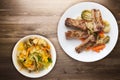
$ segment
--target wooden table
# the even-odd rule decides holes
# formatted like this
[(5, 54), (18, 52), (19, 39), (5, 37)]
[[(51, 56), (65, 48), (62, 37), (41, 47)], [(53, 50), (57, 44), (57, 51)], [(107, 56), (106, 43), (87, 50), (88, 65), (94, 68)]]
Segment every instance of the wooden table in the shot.
[[(60, 46), (57, 37), (57, 25), (59, 21), (60, 18), (66, 9), (75, 4), (84, 1), (92, 1), (97, 2), (105, 6), (112, 11), (112, 12), (116, 18), (119, 26), (120, 26), (120, 0), (0, 0), (0, 80), (120, 80), (120, 40), (118, 40), (117, 44), (112, 52), (105, 58), (99, 61), (92, 63), (85, 63), (74, 60), (67, 55), (65, 53)], [(13, 65), (11, 57), (12, 53), (12, 50), (16, 42), (21, 38), (25, 36), (31, 34), (38, 34), (42, 35), (46, 37), (52, 41), (56, 49), (57, 53), (57, 61), (55, 66), (53, 70), (47, 75), (41, 78), (33, 79), (28, 78), (23, 76), (18, 72), (17, 71)]]

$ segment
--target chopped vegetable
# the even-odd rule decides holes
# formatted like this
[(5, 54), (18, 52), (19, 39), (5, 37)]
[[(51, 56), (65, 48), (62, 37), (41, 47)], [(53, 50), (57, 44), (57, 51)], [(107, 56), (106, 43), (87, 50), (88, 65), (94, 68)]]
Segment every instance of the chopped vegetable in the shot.
[(18, 46), (18, 50), (24, 50), (24, 43), (20, 42)]
[(103, 31), (106, 33), (108, 33), (110, 30), (110, 24), (106, 21), (105, 20), (103, 21), (104, 27)]
[(110, 31), (110, 26), (105, 26), (103, 30), (106, 34), (107, 33)]
[(85, 20), (90, 21), (92, 20), (92, 15), (91, 11), (88, 10), (84, 10), (81, 15), (81, 18)]
[(102, 31), (100, 32), (99, 33), (100, 38), (104, 38), (104, 32)]
[(109, 42), (110, 38), (109, 36), (105, 36), (104, 38), (99, 38), (101, 39), (97, 40), (96, 44), (98, 45), (99, 44), (105, 44)]
[(109, 36), (106, 36), (103, 40), (105, 44), (109, 42), (110, 38)]
[(105, 26), (110, 26), (109, 22), (105, 20), (103, 20), (104, 27)]
[(22, 64), (21, 68), (22, 67), (23, 67), (27, 69), (27, 70), (31, 72), (34, 71), (41, 71), (39, 70), (44, 69), (48, 67), (52, 62), (52, 60), (50, 50), (50, 46), (44, 39), (38, 38), (34, 37), (36, 38), (30, 38), (30, 39), (23, 42), (19, 44), (18, 49), (19, 54), (18, 56), (18, 60), (20, 64)]
[(105, 44), (101, 44), (101, 45), (94, 46), (92, 49), (93, 51), (98, 52), (101, 50), (103, 50), (105, 48)]

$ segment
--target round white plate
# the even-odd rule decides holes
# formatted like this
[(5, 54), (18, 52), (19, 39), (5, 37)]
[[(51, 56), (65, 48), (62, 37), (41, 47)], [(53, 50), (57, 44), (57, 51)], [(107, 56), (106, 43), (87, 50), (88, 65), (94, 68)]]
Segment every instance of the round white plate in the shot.
[[(42, 36), (38, 35), (31, 35), (24, 37), (17, 42), (13, 50), (12, 56), (12, 60), (14, 65), (18, 72), (19, 72), (23, 75), (27, 77), (34, 78), (42, 77), (43, 76), (49, 73), (53, 68), (55, 64), (56, 60), (56, 52), (54, 47), (52, 43), (46, 38)], [(23, 40), (27, 40), (32, 37), (35, 37), (40, 38), (46, 40), (51, 47), (51, 51), (52, 59), (53, 63), (52, 61), (52, 65), (51, 65), (46, 69), (43, 70), (39, 72), (33, 72), (29, 73), (26, 69), (19, 70), (21, 69), (21, 66), (18, 64), (17, 59), (17, 48), (19, 43), (25, 41)]]
[[(97, 61), (107, 56), (113, 49), (114, 48), (118, 38), (118, 26), (116, 20), (113, 15), (107, 8), (100, 4), (92, 2), (81, 2), (83, 3), (79, 3), (69, 8), (63, 15), (60, 20), (58, 24), (58, 39), (61, 46), (66, 53), (71, 57), (76, 60), (84, 62), (92, 62)], [(71, 29), (69, 28), (67, 28), (64, 23), (65, 23), (65, 19), (68, 18), (76, 18), (82, 14), (80, 13), (84, 10), (88, 9), (87, 10), (95, 9), (99, 9), (101, 12), (103, 20), (107, 20), (110, 24), (111, 28), (110, 32), (107, 34), (110, 36), (110, 40), (108, 44), (107, 43), (105, 48), (106, 49), (104, 49), (98, 53), (91, 51), (84, 51), (80, 53), (81, 54), (76, 53), (75, 48), (77, 46), (82, 43), (78, 40), (66, 40), (65, 36), (65, 32)]]

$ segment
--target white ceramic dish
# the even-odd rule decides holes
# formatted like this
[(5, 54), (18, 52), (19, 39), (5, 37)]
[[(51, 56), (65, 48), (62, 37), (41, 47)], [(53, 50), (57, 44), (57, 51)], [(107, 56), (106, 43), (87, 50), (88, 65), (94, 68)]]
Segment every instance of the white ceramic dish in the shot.
[[(76, 60), (84, 62), (92, 62), (97, 61), (107, 56), (113, 49), (114, 48), (118, 38), (118, 27), (115, 17), (113, 15), (107, 8), (100, 4), (92, 2), (81, 2), (83, 3), (79, 3), (69, 8), (63, 15), (60, 20), (58, 24), (58, 39), (61, 46), (66, 53), (71, 57)], [(76, 18), (82, 14), (80, 13), (84, 10), (88, 9), (87, 10), (95, 9), (99, 9), (101, 11), (102, 17), (103, 19), (108, 21), (110, 23), (111, 29), (109, 33), (108, 34), (110, 37), (110, 41), (106, 46), (104, 50), (103, 50), (99, 53), (94, 52), (90, 51), (84, 51), (79, 54), (76, 53), (75, 48), (77, 46), (82, 43), (78, 40), (66, 40), (65, 36), (65, 32), (69, 30), (69, 28), (68, 28), (64, 25), (66, 17), (67, 18)]]
[[(42, 36), (38, 35), (31, 35), (24, 37), (17, 42), (13, 50), (12, 56), (12, 60), (14, 65), (18, 72), (19, 72), (23, 75), (27, 77), (34, 78), (42, 77), (43, 76), (49, 73), (53, 68), (55, 64), (56, 60), (56, 52), (54, 47), (52, 43), (46, 38)], [(19, 43), (25, 41), (23, 40), (27, 40), (32, 37), (33, 37), (41, 38), (47, 41), (50, 46), (51, 46), (51, 50), (52, 60), (53, 61), (52, 64), (53, 65), (51, 65), (46, 69), (39, 72), (34, 72), (30, 73), (26, 70), (24, 69), (20, 70), (21, 68), (22, 67), (18, 64), (17, 59), (17, 48)]]

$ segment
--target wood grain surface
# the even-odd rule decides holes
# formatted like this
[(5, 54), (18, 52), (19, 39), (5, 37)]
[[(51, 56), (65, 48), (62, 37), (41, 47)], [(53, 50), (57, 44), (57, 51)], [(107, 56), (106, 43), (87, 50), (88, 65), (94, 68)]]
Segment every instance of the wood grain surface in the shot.
[[(120, 80), (120, 39), (118, 39), (118, 41), (113, 51), (105, 58), (99, 61), (91, 63), (85, 63), (74, 60), (67, 55), (65, 53), (60, 46), (57, 37), (57, 25), (61, 16), (62, 16), (65, 11), (66, 10), (71, 6), (77, 3), (79, 3), (85, 1), (91, 1), (99, 3), (105, 6), (109, 9), (110, 9), (116, 18), (119, 26), (120, 28), (120, 0), (0, 0), (0, 80)], [(51, 40), (55, 47), (57, 52), (57, 61), (55, 66), (53, 70), (47, 75), (43, 77), (35, 79), (31, 79), (23, 76), (18, 72), (17, 71), (13, 65), (11, 57), (12, 53), (12, 50), (16, 42), (23, 37), (31, 34), (39, 34), (44, 36)]]

